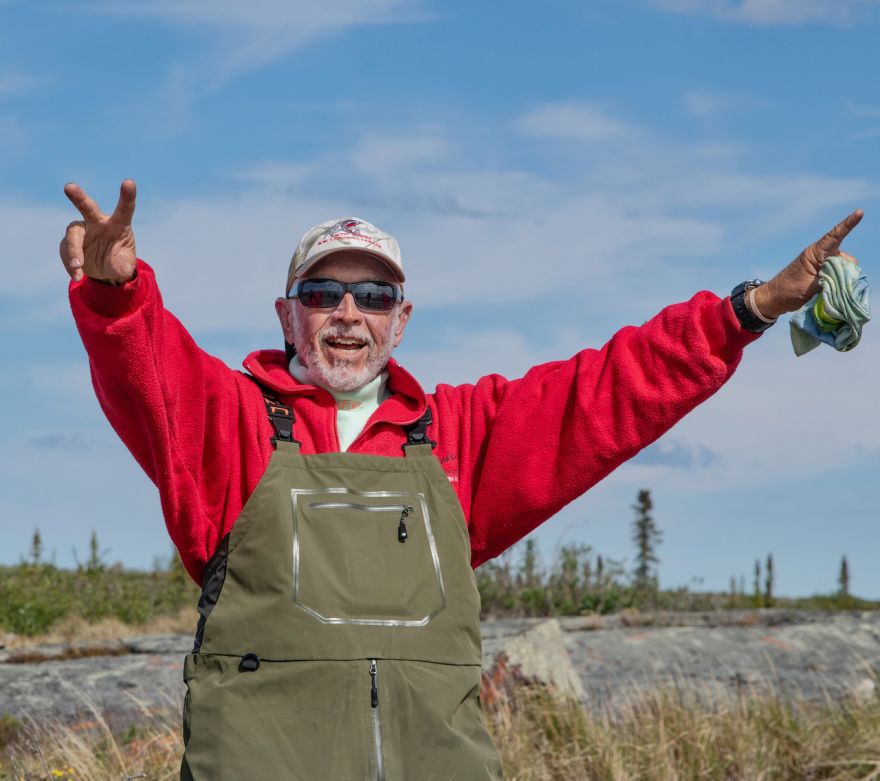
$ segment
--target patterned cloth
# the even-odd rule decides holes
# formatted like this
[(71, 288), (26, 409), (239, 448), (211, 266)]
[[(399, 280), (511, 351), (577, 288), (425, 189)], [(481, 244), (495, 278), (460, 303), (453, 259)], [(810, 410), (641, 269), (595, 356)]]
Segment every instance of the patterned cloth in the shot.
[(870, 320), (869, 294), (870, 286), (858, 265), (839, 256), (832, 256), (825, 261), (819, 273), (820, 291), (791, 317), (790, 324), (791, 341), (795, 354), (800, 356), (810, 351), (823, 342), (842, 352), (851, 350), (859, 343), (863, 325)]

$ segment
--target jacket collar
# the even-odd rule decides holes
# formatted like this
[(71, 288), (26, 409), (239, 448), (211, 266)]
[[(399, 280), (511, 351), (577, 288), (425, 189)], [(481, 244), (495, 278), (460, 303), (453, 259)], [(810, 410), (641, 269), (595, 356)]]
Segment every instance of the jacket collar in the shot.
[[(260, 382), (283, 396), (308, 397), (325, 400), (332, 397), (325, 389), (309, 384), (301, 383), (290, 374), (284, 352), (280, 350), (261, 350), (250, 353), (243, 361), (243, 367)], [(385, 421), (393, 423), (406, 424), (414, 422), (424, 413), (427, 405), (427, 398), (422, 388), (412, 375), (400, 366), (394, 359), (390, 358), (386, 367), (389, 374), (388, 387), (392, 395), (381, 406), (377, 413)]]

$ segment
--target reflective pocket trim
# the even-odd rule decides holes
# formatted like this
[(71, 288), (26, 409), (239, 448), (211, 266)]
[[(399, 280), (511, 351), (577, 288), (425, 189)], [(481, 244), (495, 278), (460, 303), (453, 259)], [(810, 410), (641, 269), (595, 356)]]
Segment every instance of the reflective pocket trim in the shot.
[[(438, 551), (424, 494), (420, 492), (358, 491), (342, 487), (331, 487), (316, 489), (291, 489), (293, 512), (293, 602), (323, 624), (398, 627), (423, 627), (448, 607), (447, 594), (441, 571)], [(401, 511), (404, 507), (416, 504), (420, 507), (427, 541), (441, 598), (440, 604), (430, 613), (418, 619), (386, 619), (333, 617), (324, 615), (300, 601), (300, 546), (298, 516), (300, 497), (319, 496), (328, 494), (361, 497), (399, 500), (401, 504), (389, 505), (368, 505), (352, 502), (312, 502), (306, 505), (308, 509), (350, 509), (372, 511)]]

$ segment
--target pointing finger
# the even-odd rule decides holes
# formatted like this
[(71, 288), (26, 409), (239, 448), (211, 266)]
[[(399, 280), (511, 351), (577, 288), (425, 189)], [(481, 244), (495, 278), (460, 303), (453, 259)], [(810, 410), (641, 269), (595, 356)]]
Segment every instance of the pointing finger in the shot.
[(111, 219), (122, 224), (130, 225), (132, 220), (135, 208), (136, 192), (136, 183), (131, 179), (125, 179), (122, 183), (120, 189), (120, 194), (118, 202)]
[(863, 210), (857, 209), (845, 219), (839, 223), (820, 239), (817, 243), (820, 249), (827, 252), (835, 252), (844, 238), (848, 235), (851, 230), (859, 223), (863, 216)]
[(82, 215), (84, 219), (99, 222), (104, 216), (100, 209), (94, 200), (88, 196), (80, 186), (71, 182), (64, 186), (64, 191), (67, 196)]

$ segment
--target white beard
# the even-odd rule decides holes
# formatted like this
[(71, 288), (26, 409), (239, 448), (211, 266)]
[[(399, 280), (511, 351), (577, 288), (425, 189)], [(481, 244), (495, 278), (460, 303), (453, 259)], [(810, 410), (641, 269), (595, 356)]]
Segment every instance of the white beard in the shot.
[(365, 343), (368, 350), (368, 357), (363, 369), (357, 370), (344, 361), (334, 361), (329, 364), (323, 353), (314, 347), (314, 343), (306, 339), (297, 306), (292, 306), (292, 314), (294, 333), (294, 345), (299, 361), (306, 369), (308, 379), (311, 383), (332, 391), (356, 391), (371, 381), (383, 371), (393, 350), (390, 335), (395, 332), (399, 321), (399, 307), (395, 306), (388, 316), (389, 320), (388, 327), (389, 338), (383, 349), (378, 348), (367, 327), (349, 327), (339, 324), (325, 326), (316, 334), (319, 342), (329, 337), (356, 339)]

